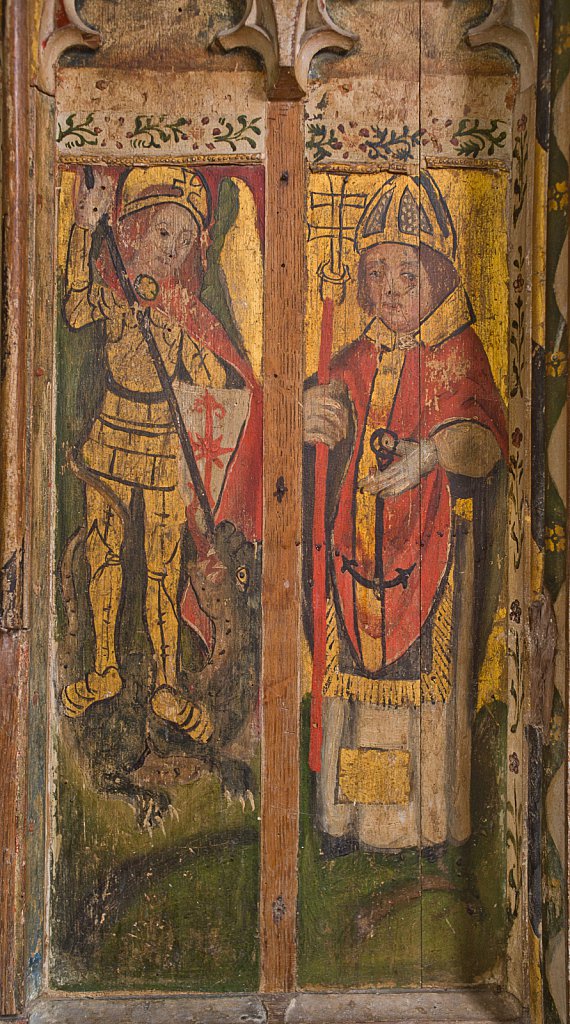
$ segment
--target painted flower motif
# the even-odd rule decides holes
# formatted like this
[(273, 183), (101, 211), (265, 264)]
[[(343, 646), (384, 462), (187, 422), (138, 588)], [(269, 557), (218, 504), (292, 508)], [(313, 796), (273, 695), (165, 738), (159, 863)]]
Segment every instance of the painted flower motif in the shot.
[(546, 372), (548, 376), (556, 378), (564, 376), (567, 371), (567, 354), (559, 350), (554, 352), (548, 352), (546, 355)]
[(548, 191), (548, 209), (551, 211), (560, 211), (568, 209), (568, 183), (565, 181), (560, 181), (552, 185)]
[(520, 272), (517, 277), (513, 283), (513, 287), (515, 292), (519, 293), (523, 290), (525, 282), (523, 276)]
[(513, 432), (511, 436), (511, 440), (513, 445), (516, 449), (519, 449), (523, 439), (523, 433), (518, 426)]
[(564, 552), (566, 549), (566, 531), (563, 525), (556, 524), (556, 525), (547, 528), (545, 532), (545, 546), (547, 551), (554, 552)]
[(520, 763), (519, 758), (516, 752), (509, 755), (509, 770), (514, 774), (519, 774)]
[(517, 123), (517, 128), (519, 132), (523, 132), (526, 128), (528, 122), (526, 114), (523, 114)]
[(521, 622), (522, 611), (520, 603), (518, 598), (511, 603), (509, 618), (517, 624)]

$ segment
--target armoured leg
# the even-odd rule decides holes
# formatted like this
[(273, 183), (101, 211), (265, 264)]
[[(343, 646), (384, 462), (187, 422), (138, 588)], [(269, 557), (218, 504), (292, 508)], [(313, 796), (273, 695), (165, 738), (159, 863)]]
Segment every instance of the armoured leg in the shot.
[(180, 572), (180, 536), (185, 517), (184, 505), (177, 488), (169, 491), (157, 491), (145, 490), (145, 546), (148, 578), (146, 602), (147, 622), (156, 664), (156, 684), (151, 703), (154, 711), (158, 716), (174, 723), (197, 741), (206, 743), (212, 735), (212, 725), (207, 711), (203, 705), (193, 703), (179, 689), (177, 683), (177, 659), (179, 624), (178, 607), (178, 591)]
[[(90, 568), (91, 579), (89, 593), (94, 625), (96, 646), (94, 670), (84, 679), (69, 684), (63, 689), (62, 700), (66, 716), (79, 717), (95, 702), (114, 697), (123, 686), (119, 672), (115, 647), (115, 630), (122, 590), (122, 570), (120, 560), (120, 552), (123, 536), (123, 526), (120, 516), (109, 500), (92, 487), (87, 487), (86, 497), (87, 511), (87, 534), (86, 553)], [(128, 508), (131, 490), (125, 485), (114, 484), (114, 491)]]

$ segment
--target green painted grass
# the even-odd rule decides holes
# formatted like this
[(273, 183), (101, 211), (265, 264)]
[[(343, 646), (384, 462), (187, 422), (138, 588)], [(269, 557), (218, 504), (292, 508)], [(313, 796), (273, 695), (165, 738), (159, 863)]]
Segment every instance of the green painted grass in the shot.
[[(475, 747), (472, 789), (473, 836), (460, 850), (451, 848), (437, 863), (421, 862), (417, 849), (398, 854), (372, 854), (359, 852), (328, 862), (321, 856), (319, 838), (311, 826), (312, 782), (307, 765), (308, 733), (308, 706), (303, 709), (302, 825), (300, 859), (299, 940), (299, 983), (301, 987), (405, 987), (473, 984), (483, 980), (501, 980), (505, 948), (504, 827), (501, 799), (504, 778), (498, 768), (505, 730), (505, 706), (497, 704), (480, 712), (474, 728)], [(375, 923), (371, 932), (363, 937), (358, 926), (358, 915), (392, 898), (393, 910)], [(439, 881), (454, 891), (424, 891), (421, 898), (406, 898), (406, 892), (419, 887), (420, 872), (426, 886)]]
[[(259, 985), (258, 935), (259, 849), (257, 813), (225, 806), (217, 779), (208, 776), (175, 792), (180, 821), (170, 821), (164, 836), (158, 829), (150, 836), (135, 829), (132, 811), (124, 801), (95, 794), (75, 762), (63, 748), (61, 755), (58, 799), (60, 846), (55, 878), (52, 926), (52, 985), (66, 990), (255, 991)], [(303, 747), (301, 767), (301, 842), (299, 858), (300, 896), (298, 922), (300, 987), (406, 987), (474, 984), (483, 980), (501, 981), (506, 937), (504, 878), (503, 776), (498, 768), (505, 732), (505, 707), (498, 703), (480, 711), (475, 724), (472, 800), (473, 836), (462, 849), (449, 849), (442, 861), (421, 864), (424, 880), (438, 879), (455, 891), (424, 891), (422, 899), (401, 899), (402, 890), (417, 884), (421, 865), (417, 850), (397, 855), (358, 853), (333, 861), (324, 861), (311, 817), (312, 783), (307, 766), (308, 706), (303, 709)], [(357, 916), (388, 896), (394, 900), (393, 908), (365, 938), (358, 934)], [(104, 921), (97, 919), (92, 898), (107, 883), (114, 892)]]
[(69, 991), (133, 990), (180, 991), (253, 991), (259, 987), (258, 944), (259, 840), (258, 811), (242, 810), (239, 804), (226, 805), (217, 779), (210, 775), (170, 791), (180, 819), (167, 818), (164, 835), (158, 827), (150, 834), (137, 828), (132, 810), (125, 800), (96, 793), (64, 742), (60, 746), (57, 792), (58, 834), (52, 893), (52, 929), (51, 985)]

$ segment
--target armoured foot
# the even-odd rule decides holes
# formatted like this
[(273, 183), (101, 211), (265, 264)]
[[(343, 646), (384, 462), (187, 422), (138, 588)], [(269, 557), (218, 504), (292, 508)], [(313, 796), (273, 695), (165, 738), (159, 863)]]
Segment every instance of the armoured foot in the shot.
[(193, 741), (205, 744), (210, 740), (213, 732), (213, 726), (208, 712), (203, 704), (195, 704), (184, 696), (168, 686), (162, 686), (154, 694), (151, 701), (151, 705), (155, 714), (159, 717), (176, 725), (188, 735)]
[(88, 674), (86, 679), (82, 679), (77, 682), (68, 684), (63, 690), (61, 697), (65, 715), (71, 718), (79, 717), (93, 704), (116, 696), (122, 688), (122, 681), (118, 669), (111, 666), (102, 673), (93, 671)]

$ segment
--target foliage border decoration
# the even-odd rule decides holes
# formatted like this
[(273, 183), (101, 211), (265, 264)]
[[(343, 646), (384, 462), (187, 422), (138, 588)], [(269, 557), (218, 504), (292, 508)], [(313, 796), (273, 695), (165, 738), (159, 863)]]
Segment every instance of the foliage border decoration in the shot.
[[(328, 124), (320, 112), (306, 120), (306, 151), (314, 164), (341, 156), (346, 160), (357, 151), (365, 155), (371, 162), (393, 160), (406, 163), (414, 159), (418, 147), (431, 145), (440, 150), (442, 145), (434, 139), (426, 128), (414, 130), (406, 124), (399, 128), (376, 125), (360, 126), (355, 122)], [(492, 118), (488, 124), (483, 124), (480, 118), (461, 118), (455, 126), (451, 118), (444, 122), (448, 143), (457, 155), (474, 158), (495, 156), (496, 151), (505, 147), (508, 136), (507, 131), (499, 127), (507, 122)], [(322, 102), (318, 106), (324, 109)]]
[[(252, 117), (244, 112), (230, 118), (224, 115), (217, 117), (203, 117), (194, 126), (191, 118), (184, 116), (175, 117), (164, 114), (137, 114), (129, 127), (126, 116), (117, 116), (116, 125), (118, 129), (117, 138), (104, 138), (111, 133), (96, 123), (96, 113), (92, 111), (86, 114), (75, 112), (63, 115), (58, 119), (56, 143), (67, 150), (83, 148), (87, 146), (106, 148), (108, 142), (120, 149), (129, 144), (133, 149), (160, 150), (167, 146), (183, 148), (186, 142), (194, 151), (202, 147), (209, 151), (227, 148), (229, 152), (236, 153), (240, 147), (246, 146), (253, 151), (257, 150), (262, 133), (261, 116)], [(103, 119), (110, 123), (110, 116)]]

